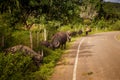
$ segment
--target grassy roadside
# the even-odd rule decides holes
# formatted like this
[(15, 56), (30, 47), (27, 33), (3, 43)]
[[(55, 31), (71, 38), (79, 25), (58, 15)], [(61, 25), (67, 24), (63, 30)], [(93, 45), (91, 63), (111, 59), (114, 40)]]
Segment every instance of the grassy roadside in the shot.
[[(79, 36), (77, 35), (76, 37), (72, 37), (72, 38), (71, 42), (67, 42), (66, 49), (63, 50), (62, 48), (62, 50), (60, 49), (53, 50), (45, 48), (44, 47), (44, 51), (45, 55), (48, 55), (44, 57), (43, 62), (43, 63), (40, 68), (36, 71), (35, 72), (31, 72), (32, 76), (31, 75), (27, 75), (31, 78), (29, 79), (33, 80), (31, 79), (38, 80), (49, 80), (49, 79), (54, 71), (54, 69), (57, 64), (62, 57), (62, 55), (67, 54), (67, 52), (66, 52), (71, 46), (72, 45), (73, 45), (76, 40), (80, 38), (85, 36), (85, 33), (83, 33), (83, 34)], [(94, 30), (93, 31), (89, 33), (89, 35), (94, 34), (99, 32), (103, 32), (102, 31), (98, 31), (98, 32)], [(25, 39), (30, 39), (28, 38), (24, 37), (26, 38), (21, 37), (22, 42), (23, 41), (25, 40), (28, 41)], [(18, 39), (18, 40), (16, 40), (16, 43), (19, 39), (18, 38), (18, 36), (16, 35), (14, 35), (16, 39), (17, 39)], [(64, 61), (64, 64), (66, 64), (66, 60), (62, 60)], [(19, 37), (24, 34), (25, 32), (22, 34), (21, 33)], [(26, 33), (26, 35), (29, 35), (29, 33)], [(23, 44), (28, 44), (26, 42)]]
[[(68, 54), (67, 50), (71, 48), (71, 47), (74, 43), (74, 42), (80, 38), (84, 37), (85, 36), (86, 36), (85, 32), (81, 35), (77, 35), (74, 37), (72, 37), (70, 42), (67, 42), (66, 47), (66, 49), (62, 50), (63, 52), (61, 56), (60, 59), (62, 56), (62, 55), (67, 54)], [(104, 32), (102, 30), (98, 30), (98, 31), (95, 30), (89, 33), (89, 35), (91, 35), (97, 33)]]
[[(68, 51), (72, 46), (76, 40), (77, 40), (85, 36), (86, 36), (85, 33), (85, 32), (81, 35), (77, 35), (74, 37), (72, 37), (70, 42), (67, 42), (66, 47), (66, 49), (60, 50), (62, 49), (57, 49), (63, 52), (62, 53), (59, 57), (59, 59), (55, 64), (59, 63), (58, 64), (60, 63), (65, 64), (67, 63), (67, 59), (62, 57), (66, 54), (69, 54)], [(54, 67), (57, 65), (54, 65), (51, 69), (52, 71), (50, 75), (48, 76), (51, 77), (54, 71)], [(94, 31), (92, 32), (90, 32), (89, 35), (91, 35), (99, 32)], [(98, 31), (101, 32), (103, 31)], [(50, 80), (49, 78), (48, 80)], [(56, 51), (57, 51), (57, 50), (56, 49)]]

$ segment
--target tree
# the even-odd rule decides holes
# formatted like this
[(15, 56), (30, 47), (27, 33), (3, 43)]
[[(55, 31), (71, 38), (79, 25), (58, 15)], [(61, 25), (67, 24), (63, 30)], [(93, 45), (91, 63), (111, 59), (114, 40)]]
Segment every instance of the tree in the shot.
[(89, 19), (93, 20), (96, 16), (98, 16), (99, 13), (98, 13), (100, 9), (101, 5), (100, 7), (101, 3), (101, 0), (82, 0), (81, 9), (80, 16), (84, 19)]
[[(6, 26), (10, 28), (13, 30), (14, 30), (18, 29), (19, 25), (25, 26), (24, 27), (25, 29), (30, 30), (30, 29), (33, 25), (34, 24), (38, 23), (41, 24), (41, 23), (46, 25), (47, 24), (50, 22), (54, 22), (55, 23), (54, 21), (56, 21), (60, 22), (60, 25), (64, 25), (69, 23), (71, 22), (75, 22), (72, 20), (77, 20), (75, 19), (79, 18), (79, 10), (80, 12), (79, 7), (79, 0), (1, 0), (0, 3), (0, 15), (2, 15), (6, 14), (5, 18), (3, 19), (8, 23), (4, 23), (8, 25)], [(44, 22), (41, 21), (40, 18), (43, 17), (44, 15)], [(1, 20), (2, 21), (3, 17)], [(54, 28), (53, 26), (52, 28)]]
[(77, 7), (79, 0), (2, 0), (0, 4), (1, 6), (0, 5), (1, 10), (1, 14), (4, 13), (8, 12), (8, 13), (12, 14), (12, 16), (14, 19), (13, 25), (14, 25), (19, 22), (24, 23), (22, 24), (26, 25), (26, 28), (29, 29), (32, 25), (33, 23), (34, 25), (34, 22), (28, 23), (28, 21), (27, 20), (32, 16), (36, 18), (42, 15), (45, 15), (46, 17), (47, 22), (49, 20), (58, 20), (64, 22), (69, 22), (69, 21), (73, 16), (77, 16), (76, 15), (77, 10), (75, 9), (79, 9)]

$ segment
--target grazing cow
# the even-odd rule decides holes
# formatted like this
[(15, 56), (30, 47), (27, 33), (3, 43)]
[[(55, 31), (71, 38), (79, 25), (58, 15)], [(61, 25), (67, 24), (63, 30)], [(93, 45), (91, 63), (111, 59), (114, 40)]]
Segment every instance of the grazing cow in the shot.
[(76, 33), (78, 32), (74, 31), (69, 34), (73, 37), (74, 37), (78, 34)]
[(91, 28), (87, 27), (86, 30), (86, 34), (87, 36), (89, 31), (90, 33), (92, 31)]
[(65, 49), (66, 48), (66, 44), (67, 40), (70, 40), (70, 36), (65, 32), (59, 32), (54, 35), (53, 36), (51, 40), (51, 45), (53, 49), (58, 48), (60, 47)]
[(81, 30), (79, 30), (78, 33), (80, 35), (84, 32)]
[(48, 49), (50, 46), (50, 42), (46, 41), (42, 41), (40, 44), (43, 46), (47, 47)]
[(16, 46), (15, 46), (5, 49), (6, 54), (8, 54), (10, 52), (13, 54), (18, 51), (23, 52), (25, 56), (26, 55), (30, 55), (34, 61), (37, 66), (39, 66), (43, 58), (43, 52), (41, 55), (39, 51), (39, 53), (37, 53), (30, 48), (26, 46), (22, 45), (18, 45)]
[(67, 41), (69, 41), (70, 43), (71, 39), (70, 31), (68, 31), (66, 32), (67, 36)]
[(92, 30), (93, 29), (89, 28), (88, 32), (91, 32)]

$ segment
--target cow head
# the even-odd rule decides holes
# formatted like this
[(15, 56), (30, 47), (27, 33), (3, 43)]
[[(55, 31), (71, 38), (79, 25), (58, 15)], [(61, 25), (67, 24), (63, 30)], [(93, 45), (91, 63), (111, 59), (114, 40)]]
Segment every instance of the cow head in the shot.
[(60, 42), (57, 40), (55, 40), (51, 42), (49, 48), (53, 49), (53, 50), (60, 47)]
[(41, 62), (43, 59), (43, 53), (42, 51), (41, 55), (39, 51), (38, 54), (34, 55), (32, 59), (33, 59), (36, 65), (39, 66)]

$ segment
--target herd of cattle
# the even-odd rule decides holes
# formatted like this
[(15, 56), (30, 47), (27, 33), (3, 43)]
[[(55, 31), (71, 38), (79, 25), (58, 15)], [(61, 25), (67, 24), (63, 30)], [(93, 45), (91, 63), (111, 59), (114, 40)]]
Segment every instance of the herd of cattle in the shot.
[(72, 32), (66, 31), (68, 32), (59, 32), (53, 35), (50, 42), (46, 41), (42, 41), (41, 44), (42, 45), (49, 48), (53, 49), (53, 50), (57, 48), (65, 49), (66, 47), (66, 42), (69, 41), (70, 42), (71, 41), (71, 37), (73, 37), (77, 35), (77, 34), (80, 35), (84, 32), (81, 30), (77, 31), (79, 32), (74, 31)]
[[(81, 30), (80, 29), (77, 33), (76, 31), (71, 32), (67, 31), (69, 32), (58, 32), (52, 36), (51, 40), (49, 41), (51, 42), (46, 41), (42, 41), (40, 44), (41, 46), (45, 46), (46, 47), (54, 50), (54, 49), (58, 48), (65, 49), (66, 47), (66, 43), (67, 41), (71, 41), (71, 37), (78, 35), (76, 34), (80, 35), (84, 32)], [(34, 51), (30, 48), (26, 46), (22, 45), (19, 45), (15, 46), (5, 49), (6, 53), (9, 53), (10, 52), (14, 54), (15, 52), (20, 51), (24, 53), (26, 55), (30, 55), (34, 61), (37, 66), (39, 66), (42, 60), (43, 60), (43, 55), (44, 57), (43, 52), (44, 51), (39, 52), (41, 51), (36, 52)]]

